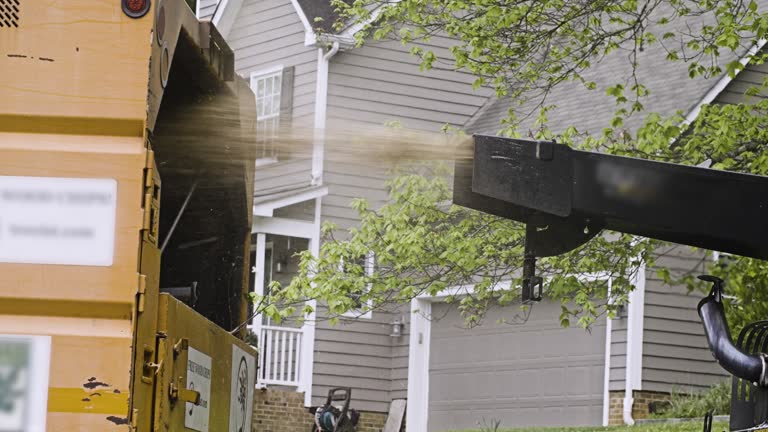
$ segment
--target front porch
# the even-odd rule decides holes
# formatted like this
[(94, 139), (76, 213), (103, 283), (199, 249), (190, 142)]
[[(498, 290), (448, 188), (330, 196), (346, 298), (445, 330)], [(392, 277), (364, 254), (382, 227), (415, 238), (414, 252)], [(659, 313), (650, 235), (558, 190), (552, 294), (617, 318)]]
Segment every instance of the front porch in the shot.
[[(252, 241), (250, 262), (252, 268), (251, 291), (260, 297), (269, 296), (270, 283), (275, 280), (286, 286), (296, 273), (298, 264), (297, 252), (308, 250), (316, 256), (319, 248), (321, 197), (328, 193), (325, 187), (304, 187), (290, 193), (279, 193), (256, 200), (253, 211)], [(252, 319), (248, 326), (249, 331), (257, 338), (257, 346), (259, 353), (259, 369), (257, 377), (257, 387), (263, 389), (270, 388), (304, 393), (304, 405), (309, 406), (311, 402), (315, 324), (313, 315), (300, 322), (290, 321), (278, 325), (267, 320), (262, 315), (251, 312)], [(308, 301), (311, 306), (315, 306), (314, 301)]]

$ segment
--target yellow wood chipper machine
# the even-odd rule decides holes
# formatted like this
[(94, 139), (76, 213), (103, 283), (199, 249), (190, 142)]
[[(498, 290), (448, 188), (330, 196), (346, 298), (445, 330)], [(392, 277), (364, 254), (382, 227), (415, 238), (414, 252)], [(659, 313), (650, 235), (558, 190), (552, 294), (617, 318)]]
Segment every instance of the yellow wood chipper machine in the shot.
[(69, 0), (55, 3), (35, 0), (0, 0), (0, 305), (0, 431), (250, 431), (257, 354), (237, 330), (246, 319), (254, 158), (255, 99), (246, 83), (234, 75), (234, 55), (210, 21), (197, 21), (193, 5), (183, 0)]

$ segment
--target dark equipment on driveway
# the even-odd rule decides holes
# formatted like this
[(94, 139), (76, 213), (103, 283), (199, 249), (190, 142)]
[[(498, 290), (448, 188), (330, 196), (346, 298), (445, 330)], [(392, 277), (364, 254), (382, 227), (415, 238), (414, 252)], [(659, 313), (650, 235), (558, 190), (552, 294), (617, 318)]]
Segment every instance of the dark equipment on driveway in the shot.
[[(313, 407), (309, 409), (310, 413), (314, 415), (314, 423), (311, 430), (313, 432), (356, 432), (359, 419), (359, 412), (349, 408), (351, 400), (351, 388), (347, 387), (330, 388), (325, 404), (320, 407)], [(343, 403), (340, 407), (333, 404), (339, 402)]]
[[(523, 270), (522, 302), (529, 303), (541, 300), (542, 280), (535, 272), (536, 259), (568, 252), (584, 244), (605, 229), (760, 259), (768, 259), (768, 177), (759, 176), (574, 150), (567, 146), (545, 141), (534, 141), (475, 135), (473, 158), (456, 160), (453, 203), (527, 224)], [(768, 325), (768, 321), (757, 322), (745, 327), (735, 345), (731, 338), (722, 304), (723, 280), (703, 275), (703, 280), (713, 283), (712, 292), (699, 303), (698, 310), (704, 325), (711, 352), (720, 365), (733, 375), (730, 429), (735, 430), (768, 430)], [(712, 430), (710, 418), (705, 424), (705, 432)]]

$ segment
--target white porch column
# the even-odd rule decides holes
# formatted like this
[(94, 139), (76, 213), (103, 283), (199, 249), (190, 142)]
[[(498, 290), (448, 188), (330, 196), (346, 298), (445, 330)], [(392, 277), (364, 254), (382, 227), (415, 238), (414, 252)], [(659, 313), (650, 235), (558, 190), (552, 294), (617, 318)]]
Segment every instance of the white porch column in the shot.
[(429, 370), (431, 327), (431, 303), (429, 299), (416, 298), (411, 300), (411, 309), (410, 326), (408, 381), (406, 419), (406, 432), (423, 432), (428, 430), (429, 388)]
[[(254, 267), (255, 265), (254, 290), (256, 295), (260, 296), (264, 296), (265, 275), (265, 257), (266, 237), (266, 233), (257, 233), (256, 238), (256, 253)], [(251, 324), (252, 329), (258, 338), (259, 348), (263, 347), (262, 338), (263, 316), (260, 314), (253, 317)]]
[[(303, 333), (302, 338), (300, 364), (300, 383), (298, 390), (304, 392), (304, 403), (306, 407), (311, 406), (312, 397), (314, 354), (314, 347), (316, 323), (315, 318), (317, 313), (313, 312), (306, 317), (302, 327)], [(309, 240), (309, 250), (313, 257), (319, 257), (320, 241), (321, 205), (321, 198), (315, 198), (315, 229), (312, 236)], [(317, 305), (317, 300), (308, 300), (306, 303), (316, 311)]]

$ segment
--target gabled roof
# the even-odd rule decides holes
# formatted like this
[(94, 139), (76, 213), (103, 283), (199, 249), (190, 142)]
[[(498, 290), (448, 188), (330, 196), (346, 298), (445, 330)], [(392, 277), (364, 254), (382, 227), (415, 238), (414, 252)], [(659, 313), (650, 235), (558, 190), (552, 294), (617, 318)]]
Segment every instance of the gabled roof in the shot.
[[(666, 59), (668, 53), (660, 43), (646, 47), (638, 56), (639, 66), (637, 70), (638, 81), (651, 90), (649, 95), (640, 100), (645, 109), (625, 120), (623, 128), (633, 133), (641, 126), (646, 114), (653, 112), (658, 113), (664, 117), (673, 115), (678, 111), (682, 111), (683, 115), (697, 114), (702, 103), (709, 103), (730, 82), (730, 78), (725, 74), (708, 78), (689, 78), (688, 68), (689, 64), (681, 61), (673, 62)], [(581, 132), (597, 135), (605, 128), (610, 126), (610, 122), (618, 108), (613, 97), (605, 95), (607, 88), (630, 76), (632, 67), (626, 50), (618, 50), (597, 62), (584, 74), (585, 79), (597, 83), (597, 90), (587, 90), (581, 83), (575, 82), (562, 83), (554, 88), (547, 97), (546, 102), (557, 107), (548, 113), (548, 127), (557, 133), (569, 126), (574, 126)], [(521, 124), (520, 132), (525, 135), (534, 128), (534, 122), (538, 112), (537, 103), (530, 102), (519, 105), (509, 98), (492, 98), (465, 127), (472, 133), (491, 134), (496, 135), (502, 129), (501, 120), (508, 118), (508, 110), (514, 109)], [(748, 53), (723, 52), (717, 62), (724, 71), (726, 64), (741, 56), (743, 64), (747, 61)], [(705, 23), (706, 19), (699, 18), (689, 23), (694, 28)], [(764, 41), (760, 41), (751, 49), (761, 48)], [(530, 112), (534, 113), (526, 118), (521, 117)], [(627, 89), (633, 83), (624, 83)]]
[[(315, 29), (319, 28), (326, 32), (334, 33), (333, 28), (333, 24), (339, 19), (339, 15), (336, 13), (335, 9), (331, 4), (330, 0), (296, 0), (304, 13), (312, 28)], [(351, 3), (351, 0), (344, 0), (348, 3)]]

